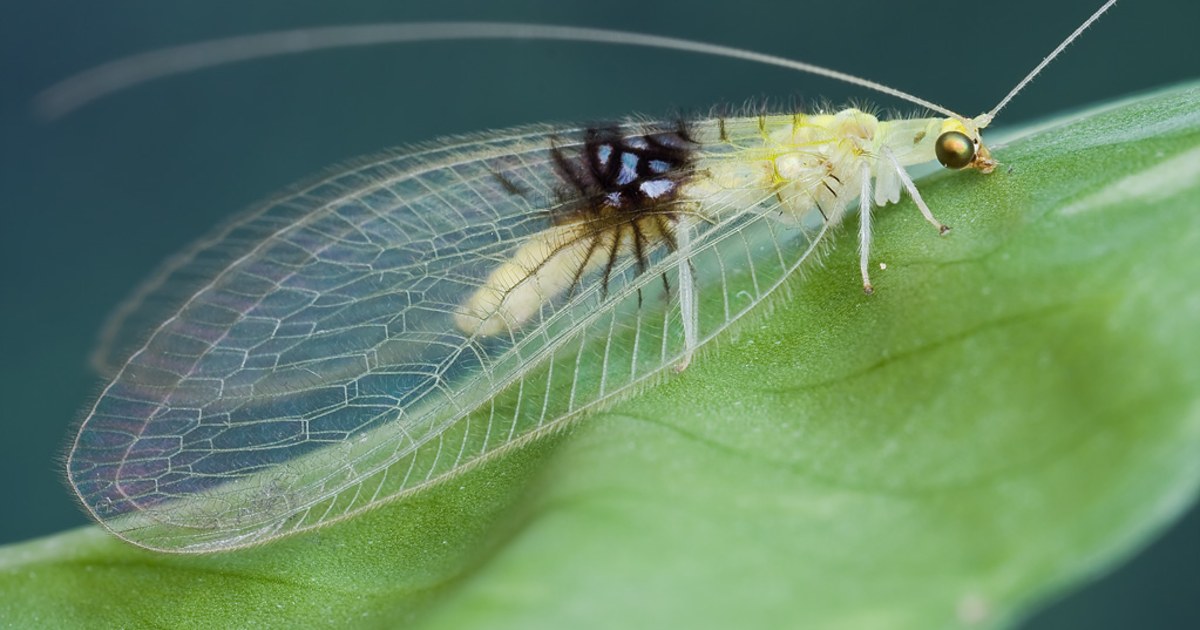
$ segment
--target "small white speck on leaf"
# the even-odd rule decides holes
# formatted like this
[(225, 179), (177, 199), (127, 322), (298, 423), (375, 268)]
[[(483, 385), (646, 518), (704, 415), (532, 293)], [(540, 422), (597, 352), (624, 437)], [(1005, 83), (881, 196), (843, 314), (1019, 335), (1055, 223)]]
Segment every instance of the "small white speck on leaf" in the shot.
[(967, 625), (977, 625), (985, 621), (988, 617), (990, 613), (988, 603), (983, 596), (977, 593), (966, 593), (959, 601), (957, 608), (957, 616), (960, 621)]

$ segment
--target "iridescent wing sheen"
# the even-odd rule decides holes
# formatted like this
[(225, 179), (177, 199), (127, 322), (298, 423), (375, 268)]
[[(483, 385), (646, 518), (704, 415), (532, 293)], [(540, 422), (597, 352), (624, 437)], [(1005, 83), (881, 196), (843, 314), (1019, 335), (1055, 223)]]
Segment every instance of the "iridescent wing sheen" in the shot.
[[(373, 159), (294, 191), (233, 223), (168, 266), (138, 301), (148, 303), (182, 282), (190, 293), (120, 368), (85, 420), (69, 456), (68, 474), (83, 503), (103, 525), (135, 544), (162, 550), (196, 552), (241, 547), (328, 523), (454, 474), (487, 456), (537, 435), (642, 383), (684, 354), (673, 282), (684, 256), (660, 238), (581, 275), (569, 291), (543, 296), (533, 317), (503, 334), (478, 334), (454, 324), (465, 303), (528, 240), (577, 213), (584, 184), (570, 182), (563, 161), (583, 166), (606, 159), (587, 138), (592, 131), (536, 127), (444, 142), (441, 146)], [(679, 198), (658, 205), (671, 216), (696, 216), (686, 259), (700, 279), (700, 340), (707, 340), (763, 299), (813, 250), (826, 226), (807, 227), (764, 219), (781, 200), (773, 193), (747, 205), (745, 191), (729, 190), (701, 199)], [(717, 141), (715, 131), (689, 149), (716, 159), (733, 148)], [(627, 125), (622, 133), (645, 133), (650, 124)]]

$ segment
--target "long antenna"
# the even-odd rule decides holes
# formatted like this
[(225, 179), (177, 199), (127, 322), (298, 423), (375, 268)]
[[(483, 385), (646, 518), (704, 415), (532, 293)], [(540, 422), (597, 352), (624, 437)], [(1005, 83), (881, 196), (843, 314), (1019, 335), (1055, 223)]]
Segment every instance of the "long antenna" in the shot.
[(1052, 61), (1070, 44), (1115, 4), (1117, 0), (1108, 0), (1064, 40), (1047, 56), (990, 111), (981, 118), (981, 127), (985, 126), (992, 121), (997, 113), (1002, 109)]
[(41, 92), (35, 99), (35, 109), (44, 118), (53, 119), (63, 116), (99, 98), (142, 83), (182, 73), (241, 61), (334, 48), (430, 41), (498, 39), (558, 40), (660, 48), (756, 62), (826, 77), (873, 90), (964, 121), (964, 117), (935, 103), (867, 79), (816, 65), (748, 50), (684, 39), (613, 30), (519, 23), (468, 22), (434, 22), (430, 23), (399, 23), (298, 29), (212, 40), (144, 53), (106, 63), (70, 77)]

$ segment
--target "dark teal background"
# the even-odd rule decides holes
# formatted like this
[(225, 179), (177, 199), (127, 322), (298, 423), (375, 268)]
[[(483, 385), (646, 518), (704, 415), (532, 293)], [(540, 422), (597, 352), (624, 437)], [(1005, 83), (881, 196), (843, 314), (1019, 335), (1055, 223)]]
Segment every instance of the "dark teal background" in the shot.
[[(160, 261), (238, 210), (333, 163), (387, 147), (457, 133), (542, 121), (599, 121), (636, 113), (663, 117), (677, 111), (703, 112), (716, 103), (867, 100), (906, 111), (912, 108), (837, 83), (782, 70), (680, 53), (579, 44), (524, 42), (443, 43), (341, 51), (247, 63), (168, 79), (119, 94), (51, 125), (33, 120), (28, 106), (36, 91), (74, 72), (120, 56), (201, 39), (302, 26), (413, 20), (510, 20), (621, 28), (730, 44), (832, 66), (904, 89), (971, 116), (991, 106), (1100, 2), (1009, 1), (1001, 3), (735, 0), (731, 2), (405, 2), (323, 2), (291, 0), (247, 3), (40, 2), (10, 3), (0, 11), (0, 361), (0, 507), (0, 544), (48, 534), (87, 522), (62, 480), (60, 458), (73, 425), (102, 384), (85, 363), (102, 319)], [(1003, 126), (1198, 76), (1200, 3), (1139, 0), (1121, 3), (1018, 98), (997, 122)], [(1041, 613), (1029, 627), (1200, 626), (1200, 514), (1194, 511), (1124, 567)]]

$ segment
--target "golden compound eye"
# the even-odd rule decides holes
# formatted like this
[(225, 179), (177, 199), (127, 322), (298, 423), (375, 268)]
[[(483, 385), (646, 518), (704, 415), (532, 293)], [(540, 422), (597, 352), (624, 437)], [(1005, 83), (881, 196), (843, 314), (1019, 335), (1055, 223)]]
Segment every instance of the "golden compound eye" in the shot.
[(943, 166), (953, 169), (962, 169), (971, 163), (975, 154), (975, 147), (973, 141), (965, 134), (955, 131), (948, 131), (940, 135), (936, 141), (935, 150), (936, 158)]

